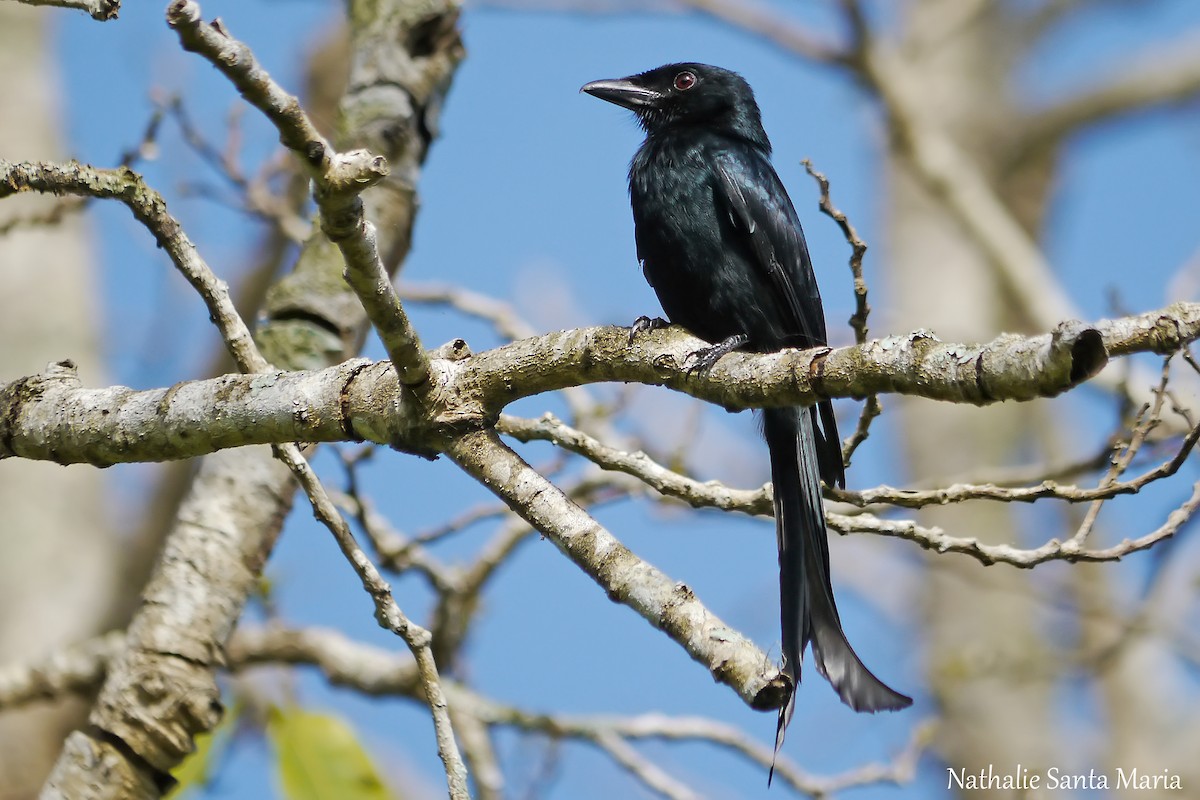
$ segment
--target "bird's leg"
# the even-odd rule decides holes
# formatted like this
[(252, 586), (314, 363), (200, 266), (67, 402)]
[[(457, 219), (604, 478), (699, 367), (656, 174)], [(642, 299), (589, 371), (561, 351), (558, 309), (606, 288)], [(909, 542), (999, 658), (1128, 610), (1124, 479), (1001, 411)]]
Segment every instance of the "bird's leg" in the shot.
[(713, 346), (695, 351), (689, 354), (684, 362), (695, 361), (687, 370), (688, 374), (698, 373), (707, 371), (722, 357), (746, 344), (750, 340), (746, 334), (736, 334)]
[(636, 337), (641, 333), (648, 332), (667, 327), (670, 323), (666, 320), (660, 317), (651, 318), (643, 315), (637, 318), (630, 327), (629, 338), (629, 344), (632, 345)]

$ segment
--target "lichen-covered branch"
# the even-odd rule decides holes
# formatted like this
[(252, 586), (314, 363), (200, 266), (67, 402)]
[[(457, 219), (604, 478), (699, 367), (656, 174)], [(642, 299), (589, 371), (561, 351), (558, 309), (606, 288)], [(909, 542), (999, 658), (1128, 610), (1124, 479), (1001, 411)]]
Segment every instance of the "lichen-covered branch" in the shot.
[(16, 0), (20, 3), (33, 6), (44, 6), (83, 10), (96, 21), (106, 21), (117, 18), (120, 8), (120, 0)]
[[(220, 713), (214, 676), (224, 644), (273, 546), (292, 497), (291, 475), (264, 447), (222, 451), (205, 459), (169, 537), (155, 577), (145, 593), (147, 600), (130, 629), (127, 650), (117, 662), (93, 712), (89, 730), (72, 733), (43, 795), (47, 797), (158, 797), (164, 791), (166, 774), (191, 748), (194, 734), (212, 728)], [(421, 119), (429, 106), (438, 106), (462, 51), (454, 41), (414, 39), (407, 34), (424, 27), (431, 14), (455, 19), (456, 4), (431, 2), (417, 9), (408, 4), (383, 2), (358, 8), (352, 23), (355, 35), (387, 42), (390, 58), (372, 76), (404, 96), (403, 102), (377, 102), (356, 121), (356, 137), (364, 130), (390, 130), (394, 147), (409, 147), (396, 160), (406, 177), (415, 175), (434, 130)], [(295, 271), (275, 286), (265, 308), (269, 322), (258, 331), (271, 361), (290, 368), (328, 363), (351, 354), (364, 337), (363, 312), (355, 299), (323, 276), (326, 260), (318, 243), (308, 243)], [(331, 172), (356, 197), (362, 175), (382, 172), (378, 161), (352, 153), (334, 160), (332, 147), (326, 151)], [(381, 237), (393, 268), (406, 251), (414, 204), (397, 204)], [(107, 770), (109, 782), (100, 788), (88, 779), (93, 767)], [(14, 188), (4, 172), (0, 192)], [(172, 4), (179, 13), (195, 9), (187, 4)]]
[(127, 206), (140, 223), (154, 236), (157, 243), (168, 255), (177, 269), (201, 296), (230, 353), (244, 372), (260, 372), (270, 367), (269, 363), (259, 352), (244, 321), (238, 315), (228, 292), (228, 286), (214, 274), (175, 218), (168, 213), (164, 198), (145, 183), (139, 175), (127, 167), (109, 170), (99, 169), (72, 161), (62, 164), (39, 162), (11, 163), (0, 159), (0, 199), (16, 193), (30, 191), (117, 200)]
[(387, 177), (390, 169), (385, 158), (361, 149), (344, 153), (336, 151), (315, 127), (295, 96), (284, 91), (259, 64), (248, 46), (231, 37), (223, 25), (203, 23), (199, 6), (190, 0), (174, 0), (167, 10), (168, 23), (176, 30), (185, 49), (199, 53), (225, 74), (245, 99), (265, 115), (279, 130), (281, 143), (297, 155), (314, 182), (314, 194), (321, 217), (322, 230), (340, 250), (346, 262), (346, 277), (383, 341), (403, 386), (424, 387), (428, 379), (429, 362), (417, 335), (401, 305), (382, 262), (374, 225), (366, 219), (360, 193)]
[[(1051, 561), (1115, 561), (1172, 537), (1196, 510), (1194, 497), (1172, 512), (1162, 526), (1136, 539), (1127, 539), (1109, 548), (1086, 548), (1078, 537), (1065, 541), (1054, 539), (1036, 548), (986, 544), (972, 537), (955, 537), (935, 527), (922, 526), (910, 520), (885, 519), (872, 514), (848, 515), (827, 510), (828, 526), (841, 533), (861, 533), (902, 538), (941, 553), (952, 552), (967, 555), (987, 565), (1003, 563), (1027, 569)], [(628, 474), (662, 495), (678, 499), (698, 508), (714, 508), (758, 515), (771, 515), (771, 487), (754, 490), (732, 488), (716, 481), (701, 482), (660, 465), (641, 452), (629, 453), (609, 446), (548, 416), (534, 421), (502, 416), (497, 429), (520, 440), (544, 439), (581, 455), (604, 468)], [(955, 485), (941, 489), (906, 490), (883, 486), (856, 492), (826, 487), (827, 497), (860, 506), (873, 505), (918, 508), (928, 505), (986, 499), (1001, 502), (1028, 502), (1049, 498), (1077, 502), (1097, 501), (1137, 491), (1152, 482), (1173, 475), (1191, 453), (1200, 434), (1200, 426), (1192, 432), (1169, 460), (1129, 481), (1113, 482), (1091, 489), (1059, 485), (1049, 480), (1033, 487), (1001, 487), (993, 485)]]
[(626, 604), (677, 642), (718, 681), (732, 687), (750, 707), (762, 710), (778, 707), (787, 697), (788, 683), (760, 649), (705, 608), (687, 585), (675, 581), (634, 555), (607, 530), (499, 440), (493, 431), (484, 430), (457, 438), (446, 452), (456, 463), (504, 501), (529, 524), (549, 538), (570, 559), (600, 585), (612, 600)]
[(532, 420), (502, 415), (497, 425), (498, 432), (524, 442), (536, 440), (549, 441), (560, 447), (583, 456), (604, 469), (618, 471), (635, 477), (660, 494), (681, 500), (697, 508), (713, 508), (739, 511), (744, 513), (768, 515), (772, 513), (772, 497), (769, 486), (753, 489), (736, 489), (715, 481), (701, 482), (661, 465), (644, 452), (628, 452), (608, 445), (580, 430), (568, 426), (549, 413), (539, 419)]
[[(767, 769), (774, 760), (776, 776), (796, 790), (817, 800), (851, 788), (882, 783), (903, 784), (912, 780), (918, 758), (930, 741), (932, 722), (915, 724), (909, 742), (890, 762), (865, 764), (837, 775), (823, 776), (807, 772), (784, 753), (775, 760), (772, 748), (753, 739), (734, 726), (701, 717), (672, 717), (656, 713), (632, 716), (559, 714), (530, 711), (486, 697), (455, 681), (443, 681), (456, 715), (486, 729), (511, 728), (555, 739), (572, 739), (596, 744), (616, 757), (605, 744), (619, 740), (624, 748), (632, 748), (632, 742), (651, 740), (709, 743)], [(258, 666), (309, 665), (318, 668), (329, 682), (371, 696), (398, 696), (423, 701), (418, 668), (411, 657), (357, 642), (332, 629), (271, 627), (241, 627), (230, 639), (227, 650), (229, 669), (238, 673)], [(43, 661), (25, 664), (0, 665), (0, 710), (54, 697), (91, 691), (101, 682), (109, 663), (123, 645), (123, 634), (115, 633), (61, 650)]]
[(347, 560), (351, 564), (374, 604), (376, 618), (380, 625), (401, 637), (409, 648), (416, 663), (423, 694), (432, 714), (438, 751), (446, 776), (449, 796), (455, 800), (469, 800), (466, 769), (456, 743), (447, 704), (431, 648), (432, 635), (428, 630), (410, 620), (399, 607), (388, 585), (372, 562), (357, 544), (346, 522), (336, 508), (308, 463), (293, 445), (282, 449), (281, 457), (295, 475), (311, 502), (316, 516), (331, 532)]
[(733, 409), (810, 402), (817, 397), (855, 397), (891, 392), (955, 402), (979, 404), (1055, 395), (1085, 381), (1105, 360), (1105, 351), (1121, 356), (1136, 352), (1170, 353), (1200, 336), (1200, 304), (1180, 303), (1161, 310), (1087, 326), (1073, 322), (1052, 333), (1031, 337), (1006, 335), (984, 345), (948, 344), (923, 331), (838, 349), (729, 355), (703, 376), (688, 375), (679, 365), (701, 343), (677, 328), (646, 334), (631, 345), (623, 328), (592, 328), (546, 334), (469, 356), (454, 348), (431, 360), (433, 376), (426, 407), (415, 409), (383, 366), (356, 360), (320, 371), (231, 376), (139, 392), (122, 387), (83, 390), (70, 367), (0, 385), (0, 456), (99, 464), (183, 458), (245, 444), (364, 439), (410, 451), (444, 447), (447, 432), (488, 422), (511, 400), (569, 386), (609, 380), (661, 384)]

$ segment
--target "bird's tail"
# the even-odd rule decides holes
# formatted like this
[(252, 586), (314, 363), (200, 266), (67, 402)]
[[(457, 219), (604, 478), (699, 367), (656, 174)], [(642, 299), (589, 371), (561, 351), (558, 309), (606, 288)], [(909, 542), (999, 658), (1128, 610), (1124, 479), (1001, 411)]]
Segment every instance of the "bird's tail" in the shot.
[(764, 412), (764, 433), (770, 454), (780, 571), (783, 672), (793, 680), (793, 692), (780, 712), (776, 741), (777, 754), (794, 710), (796, 690), (799, 686), (803, 651), (811, 642), (817, 671), (828, 679), (844, 703), (860, 713), (900, 709), (911, 705), (911, 699), (890, 689), (865, 667), (845, 637), (835, 604), (830, 579), (829, 554), (821, 491), (821, 479), (838, 480), (842, 475), (840, 446), (830, 409), (823, 409), (824, 432), (818, 426), (817, 407), (768, 408)]

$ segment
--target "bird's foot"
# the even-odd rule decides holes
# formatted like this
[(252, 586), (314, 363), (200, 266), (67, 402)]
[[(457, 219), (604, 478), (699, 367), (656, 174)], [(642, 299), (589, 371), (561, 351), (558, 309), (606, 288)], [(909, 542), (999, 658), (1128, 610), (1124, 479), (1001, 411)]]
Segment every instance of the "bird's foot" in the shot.
[(651, 318), (644, 315), (638, 317), (630, 327), (628, 343), (632, 345), (635, 339), (639, 334), (667, 327), (670, 323), (665, 319), (658, 317)]
[(684, 363), (693, 362), (686, 368), (689, 375), (708, 371), (722, 357), (746, 344), (749, 340), (748, 335), (738, 334), (730, 337), (715, 345), (692, 352), (687, 357)]

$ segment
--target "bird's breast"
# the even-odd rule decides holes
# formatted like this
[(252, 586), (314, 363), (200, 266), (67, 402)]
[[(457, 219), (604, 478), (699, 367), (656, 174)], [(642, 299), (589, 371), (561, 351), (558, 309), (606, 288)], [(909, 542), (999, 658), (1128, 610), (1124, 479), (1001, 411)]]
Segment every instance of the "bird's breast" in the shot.
[(727, 205), (720, 202), (714, 154), (703, 147), (661, 147), (648, 143), (636, 156), (630, 168), (630, 189), (638, 256), (667, 317), (707, 341), (718, 342), (735, 335), (750, 335), (752, 349), (777, 347), (786, 333), (781, 325), (782, 312), (762, 269), (757, 268), (745, 237), (738, 232)]

